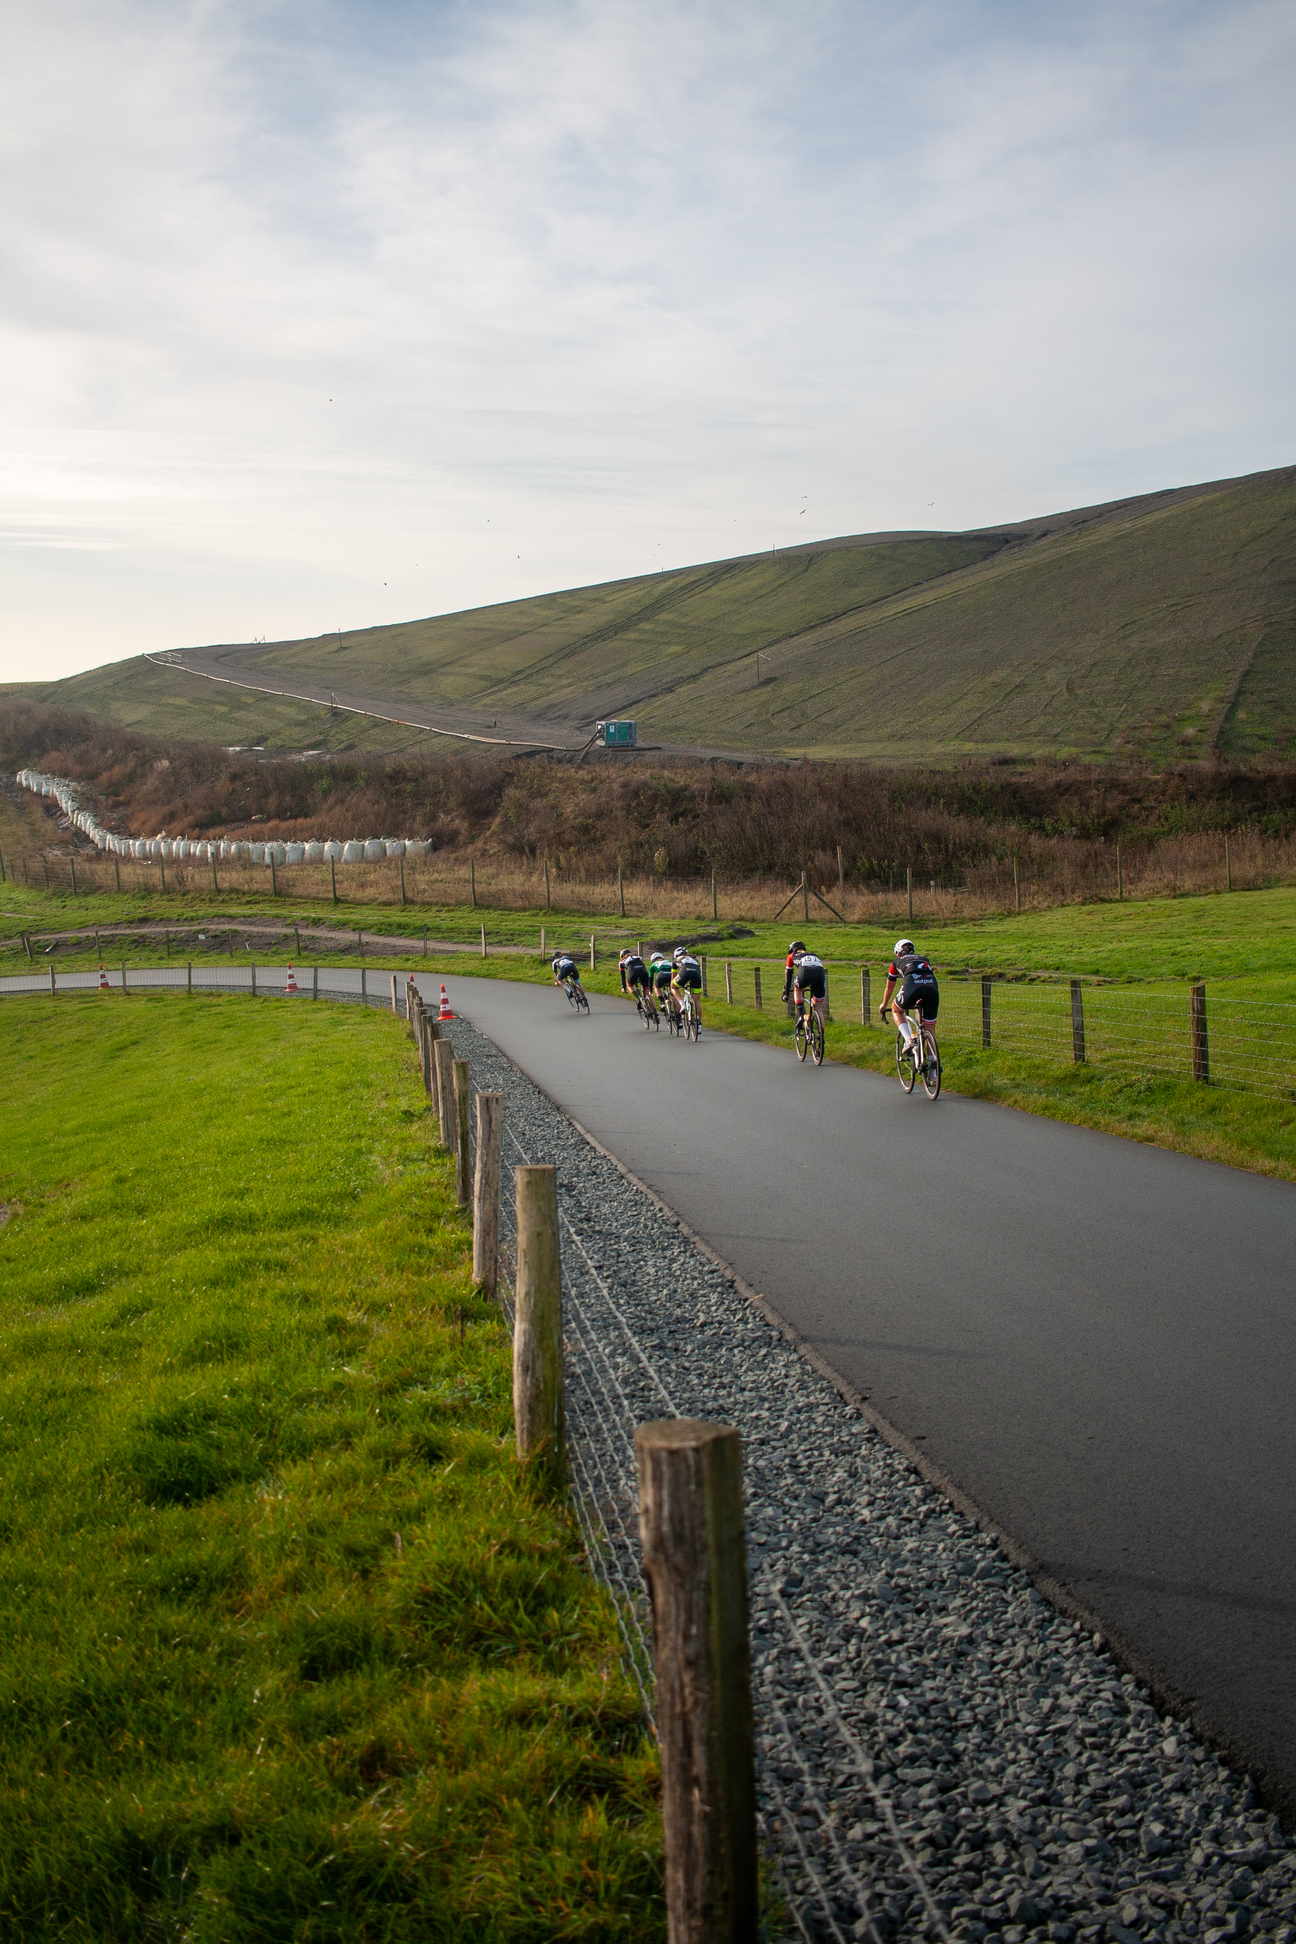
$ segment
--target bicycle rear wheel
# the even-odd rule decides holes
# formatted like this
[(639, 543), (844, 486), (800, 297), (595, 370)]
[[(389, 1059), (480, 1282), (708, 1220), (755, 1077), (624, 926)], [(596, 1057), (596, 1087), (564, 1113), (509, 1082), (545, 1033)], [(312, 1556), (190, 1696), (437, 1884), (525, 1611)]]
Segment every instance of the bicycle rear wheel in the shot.
[(815, 1066), (821, 1066), (824, 1058), (825, 1048), (825, 1031), (822, 1019), (817, 1012), (812, 1014), (810, 1029), (811, 1035), (811, 1052)]
[(799, 1015), (796, 1020), (794, 1036), (796, 1053), (799, 1061), (804, 1063), (808, 1048), (808, 1037), (805, 1016)]
[(690, 1003), (685, 1023), (686, 1035), (696, 1044), (700, 1035), (700, 1016), (695, 1006)]
[(896, 1063), (898, 1076), (903, 1089), (908, 1094), (912, 1093), (917, 1078), (913, 1060), (902, 1034), (897, 1030), (896, 1041)]
[(939, 1051), (934, 1035), (925, 1032), (924, 1037), (922, 1074), (924, 1087), (929, 1098), (934, 1101), (939, 1095), (941, 1087), (941, 1065)]

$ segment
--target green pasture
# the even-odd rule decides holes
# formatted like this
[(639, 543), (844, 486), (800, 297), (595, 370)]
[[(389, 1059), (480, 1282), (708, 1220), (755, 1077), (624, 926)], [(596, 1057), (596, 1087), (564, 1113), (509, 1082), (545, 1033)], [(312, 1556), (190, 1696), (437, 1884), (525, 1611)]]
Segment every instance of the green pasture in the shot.
[[(1178, 501), (1151, 494), (1096, 522), (1056, 514), (1030, 535), (1006, 530), (825, 542), (395, 624), (258, 648), (254, 680), (292, 684), (307, 675), (351, 692), (522, 718), (558, 707), (573, 727), (599, 711), (636, 716), (642, 741), (801, 755), (928, 761), (1001, 752), (1182, 757), (1217, 749), (1234, 756), (1290, 749), (1296, 715), (1293, 676), (1296, 470), (1257, 474)], [(161, 735), (282, 747), (410, 747), (409, 730), (222, 685), (138, 658), (60, 681), (8, 690)]]
[(4, 1139), (0, 1155), (0, 1469), (3, 1473), (0, 1649), (0, 1932), (13, 1938), (339, 1944), (663, 1936), (654, 1761), (617, 1656), (614, 1617), (583, 1565), (572, 1521), (540, 1498), (512, 1455), (509, 1342), (498, 1311), (469, 1290), (466, 1233), (405, 1036), (391, 1016), (350, 1007), (254, 1005), (239, 997), (0, 1000)]

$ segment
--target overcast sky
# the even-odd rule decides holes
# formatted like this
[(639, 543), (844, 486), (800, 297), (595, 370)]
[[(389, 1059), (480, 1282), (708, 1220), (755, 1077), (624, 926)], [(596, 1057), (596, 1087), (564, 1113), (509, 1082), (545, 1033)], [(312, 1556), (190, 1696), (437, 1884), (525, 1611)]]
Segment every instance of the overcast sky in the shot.
[(1, 0), (4, 146), (4, 680), (59, 675), (147, 649), (360, 627), (842, 532), (976, 525), (1292, 461), (1292, 103), (1296, 95), (1296, 11), (1287, 0), (1076, 0), (885, 0), (620, 0), (395, 4), (382, 0)]

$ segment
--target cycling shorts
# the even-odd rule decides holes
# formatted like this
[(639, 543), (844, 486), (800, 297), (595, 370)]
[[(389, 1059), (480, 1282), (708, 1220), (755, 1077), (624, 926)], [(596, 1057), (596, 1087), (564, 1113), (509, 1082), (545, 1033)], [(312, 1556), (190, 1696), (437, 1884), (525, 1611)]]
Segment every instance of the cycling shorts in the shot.
[(808, 991), (814, 999), (824, 999), (827, 995), (827, 981), (825, 968), (821, 965), (813, 967), (798, 967), (795, 978), (795, 985), (798, 992), (803, 993)]
[(675, 976), (677, 984), (682, 988), (701, 991), (702, 985), (700, 970), (692, 967), (687, 967), (679, 970)]
[(573, 962), (556, 968), (556, 976), (563, 982), (573, 981), (578, 984), (580, 983), (580, 970)]
[(632, 967), (626, 966), (626, 981), (628, 989), (632, 990), (641, 986), (646, 992), (650, 987), (651, 981), (647, 969), (643, 964)]
[(652, 974), (652, 982), (655, 989), (660, 992), (668, 991), (673, 975), (671, 968), (662, 968)]
[(895, 1001), (905, 1013), (916, 1012), (927, 1022), (937, 1019), (939, 1007), (939, 989), (935, 984), (915, 986), (906, 981), (900, 992), (895, 995)]

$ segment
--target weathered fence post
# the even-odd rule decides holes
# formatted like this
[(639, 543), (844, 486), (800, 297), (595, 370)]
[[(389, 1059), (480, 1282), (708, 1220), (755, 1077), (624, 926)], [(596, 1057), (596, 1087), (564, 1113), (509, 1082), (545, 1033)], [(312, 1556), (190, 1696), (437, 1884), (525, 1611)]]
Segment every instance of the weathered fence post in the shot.
[(725, 979), (726, 1003), (732, 1006), (733, 1002), (732, 967), (732, 961), (725, 961)]
[(398, 859), (400, 894), (400, 901), (403, 908), (407, 902), (403, 855)]
[(436, 1086), (436, 1100), (439, 1116), (441, 1146), (447, 1152), (453, 1152), (455, 1144), (454, 1051), (450, 1041), (437, 1037), (433, 1046)]
[(329, 860), (330, 866), (332, 901), (335, 905), (339, 902), (336, 885), (336, 861), (331, 856)]
[(53, 963), (50, 964), (49, 971), (51, 996), (56, 996), (56, 975)]
[(126, 962), (123, 961), (121, 965), (122, 983), (122, 990), (124, 995), (128, 989), (127, 980), (127, 969)]
[(547, 954), (546, 947), (546, 928), (542, 925), (540, 933), (540, 956), (542, 960), (546, 958)]
[(595, 934), (590, 934), (589, 959), (589, 967), (591, 971), (596, 970), (596, 951)]
[(456, 1163), (456, 1197), (460, 1207), (468, 1206), (471, 1192), (470, 1167), (470, 1105), (471, 1097), (469, 1060), (456, 1058), (453, 1063), (454, 1111), (454, 1148)]
[(1192, 1071), (1194, 1081), (1205, 1084), (1209, 1083), (1209, 1054), (1206, 991), (1205, 985), (1199, 983), (1190, 988), (1190, 1004)]
[(1070, 989), (1073, 1059), (1076, 1064), (1085, 1063), (1086, 1058), (1084, 1013), (1083, 1008), (1083, 988), (1080, 980), (1073, 978), (1070, 982)]
[(187, 962), (186, 969), (186, 987), (187, 993), (191, 995), (193, 990), (193, 967), (192, 962)]
[(476, 1099), (476, 1150), (473, 1191), (473, 1282), (488, 1295), (495, 1296), (498, 1280), (498, 1245), (499, 1189), (502, 1137), (503, 1102), (501, 1093), (478, 1093)]
[(981, 1027), (983, 1048), (990, 1048), (992, 1041), (992, 981), (984, 976), (981, 981)]
[(251, 993), (254, 997), (257, 993), (256, 974), (256, 967), (254, 962), (250, 962), (250, 987)]
[(684, 1418), (641, 1424), (636, 1431), (641, 1542), (653, 1613), (657, 1732), (661, 1749), (668, 1944), (751, 1944), (759, 1929), (753, 1733), (740, 1437), (734, 1428)]
[(566, 1472), (564, 1378), (562, 1356), (562, 1307), (555, 1167), (529, 1164), (515, 1169), (517, 1248), (516, 1262), (513, 1389), (517, 1455), (533, 1460), (555, 1490), (562, 1490)]
[(272, 853), (269, 858), (270, 870), (271, 870), (272, 896), (277, 894), (276, 871), (275, 860)]
[(367, 967), (362, 965), (361, 970), (361, 987), (360, 985), (362, 1005), (367, 1005)]
[(708, 996), (708, 963), (706, 955), (700, 955), (700, 967), (702, 983), (702, 992), (703, 996)]
[(391, 1002), (391, 1010), (394, 1015), (398, 1015), (399, 1011), (398, 986), (398, 977), (394, 971), (390, 978)]
[(754, 997), (756, 1009), (763, 1009), (762, 1002), (761, 969), (757, 963), (754, 967)]
[(871, 1025), (871, 970), (866, 966), (861, 968), (861, 988), (860, 997), (861, 1023), (866, 1026)]
[(311, 995), (313, 1000), (317, 1000), (319, 995), (319, 968), (318, 963), (314, 963), (312, 970), (312, 986)]

